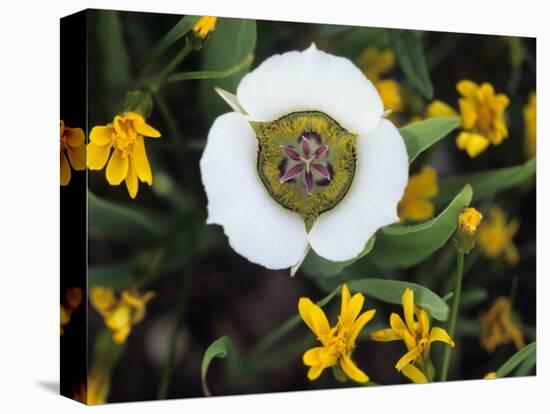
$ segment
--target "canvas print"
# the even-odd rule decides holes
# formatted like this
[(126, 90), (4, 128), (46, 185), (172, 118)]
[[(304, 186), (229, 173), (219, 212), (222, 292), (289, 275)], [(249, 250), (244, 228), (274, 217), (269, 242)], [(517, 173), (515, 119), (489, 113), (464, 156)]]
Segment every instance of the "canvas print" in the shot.
[(104, 10), (87, 10), (61, 19), (60, 195), (61, 199), (61, 393), (86, 404), (179, 398), (471, 380), (486, 381), (536, 373), (536, 39), (497, 35), (453, 33), (323, 24)]

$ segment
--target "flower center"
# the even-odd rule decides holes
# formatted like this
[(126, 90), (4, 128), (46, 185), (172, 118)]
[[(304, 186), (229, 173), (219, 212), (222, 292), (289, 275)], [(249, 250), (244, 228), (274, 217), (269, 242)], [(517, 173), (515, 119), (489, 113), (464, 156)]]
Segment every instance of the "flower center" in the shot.
[(116, 132), (114, 142), (115, 146), (125, 154), (132, 150), (134, 142), (137, 138), (137, 131), (133, 127), (133, 126), (130, 122), (124, 121), (119, 124), (119, 128), (115, 128)]
[(349, 132), (324, 113), (307, 111), (288, 114), (275, 121), (263, 123), (250, 122), (256, 132), (259, 144), (258, 157), (258, 174), (272, 198), (285, 208), (298, 212), (309, 227), (320, 214), (333, 208), (340, 202), (350, 188), (355, 173), (357, 136)]

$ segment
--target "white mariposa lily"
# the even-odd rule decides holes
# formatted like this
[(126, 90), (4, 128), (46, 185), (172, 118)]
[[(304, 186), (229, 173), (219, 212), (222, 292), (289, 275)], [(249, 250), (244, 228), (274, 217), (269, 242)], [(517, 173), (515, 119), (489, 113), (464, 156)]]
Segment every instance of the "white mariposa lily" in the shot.
[(383, 104), (374, 86), (350, 60), (319, 51), (313, 43), (306, 51), (293, 51), (270, 57), (243, 78), (238, 86), (236, 96), (224, 91), (219, 93), (235, 111), (217, 117), (209, 132), (206, 146), (200, 162), (202, 179), (208, 200), (208, 224), (218, 224), (222, 226), (232, 248), (250, 261), (272, 269), (282, 269), (299, 265), (311, 247), (320, 256), (332, 261), (345, 261), (357, 257), (377, 230), (398, 220), (397, 207), (408, 181), (408, 158), (403, 139), (394, 125), (383, 117)]

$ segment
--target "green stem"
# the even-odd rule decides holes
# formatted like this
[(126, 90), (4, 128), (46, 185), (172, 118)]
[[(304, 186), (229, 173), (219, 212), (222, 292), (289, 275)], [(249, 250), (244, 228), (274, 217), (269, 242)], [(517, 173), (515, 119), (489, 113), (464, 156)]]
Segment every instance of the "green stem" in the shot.
[[(461, 294), (462, 284), (462, 278), (464, 266), (464, 253), (458, 252), (457, 255), (457, 261), (454, 293), (451, 311), (449, 328), (448, 332), (452, 339), (455, 333)], [(451, 347), (447, 346), (445, 349), (443, 359), (441, 374), (441, 381), (446, 381), (447, 379), (449, 369), (451, 354)]]
[(173, 72), (173, 71), (181, 62), (192, 50), (192, 44), (189, 42), (184, 46), (172, 60), (159, 74), (156, 78), (159, 84), (163, 79)]
[(169, 66), (159, 75), (155, 77), (143, 78), (138, 82), (138, 86), (149, 86), (154, 91), (156, 91), (166, 84), (189, 80), (214, 79), (221, 79), (226, 78), (239, 72), (246, 68), (252, 63), (254, 56), (252, 53), (248, 53), (242, 61), (231, 67), (221, 70), (212, 70), (198, 71), (182, 72), (170, 74), (170, 72), (163, 73), (169, 68)]
[(180, 333), (180, 329), (183, 321), (190, 291), (192, 283), (192, 274), (188, 268), (184, 274), (184, 279), (179, 300), (175, 312), (175, 319), (172, 333), (169, 342), (169, 348), (164, 363), (160, 382), (158, 390), (158, 399), (161, 400), (166, 398), (174, 363), (176, 350), (177, 340)]

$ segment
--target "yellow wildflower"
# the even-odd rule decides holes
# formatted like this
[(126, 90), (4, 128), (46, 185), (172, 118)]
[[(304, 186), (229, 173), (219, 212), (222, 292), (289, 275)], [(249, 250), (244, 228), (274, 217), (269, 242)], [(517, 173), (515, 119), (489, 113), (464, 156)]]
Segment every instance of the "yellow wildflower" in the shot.
[[(504, 117), (505, 110), (510, 102), (505, 94), (495, 94), (493, 86), (488, 83), (484, 83), (479, 86), (470, 80), (460, 80), (456, 87), (461, 96), (458, 102), (460, 111), (462, 132), (456, 137), (456, 144), (459, 149), (466, 151), (471, 158), (478, 156), (490, 145), (499, 145), (508, 135), (508, 131)], [(428, 107), (426, 113), (427, 117), (459, 115), (454, 108), (440, 100), (435, 100)]]
[(348, 288), (344, 283), (342, 287), (342, 297), (340, 314), (336, 325), (331, 328), (324, 312), (320, 307), (307, 298), (300, 298), (298, 306), (299, 312), (305, 323), (313, 332), (322, 345), (308, 350), (303, 354), (303, 361), (305, 365), (310, 367), (307, 375), (310, 381), (316, 380), (326, 368), (339, 365), (343, 372), (354, 381), (361, 383), (367, 382), (370, 378), (354, 364), (351, 357), (357, 337), (362, 329), (375, 315), (375, 309), (368, 310), (359, 315), (363, 307), (364, 297), (361, 293), (357, 293), (352, 297)]
[(401, 112), (404, 108), (403, 101), (401, 96), (399, 83), (391, 79), (380, 79), (383, 75), (392, 69), (395, 63), (395, 56), (392, 50), (389, 49), (381, 51), (374, 47), (367, 47), (361, 54), (359, 58), (359, 65), (364, 73), (370, 81), (371, 80), (378, 91), (380, 95), (385, 109), (388, 109), (394, 112)]
[(433, 342), (438, 341), (443, 342), (454, 348), (455, 343), (445, 330), (438, 327), (433, 327), (430, 331), (430, 323), (428, 313), (414, 304), (414, 291), (407, 287), (402, 296), (405, 323), (398, 314), (392, 313), (390, 317), (390, 324), (391, 328), (383, 329), (372, 333), (371, 338), (376, 341), (388, 342), (398, 340), (403, 340), (407, 348), (408, 352), (396, 363), (395, 368), (415, 383), (424, 383), (428, 382), (428, 377), (426, 364), (429, 360), (430, 346)]
[(82, 302), (83, 296), (83, 290), (79, 287), (75, 287), (73, 288), (67, 289), (64, 299), (65, 303), (60, 305), (60, 322), (61, 328), (60, 333), (62, 337), (64, 334), (64, 327), (68, 325), (74, 312)]
[(74, 170), (84, 170), (86, 167), (86, 155), (85, 136), (84, 131), (80, 128), (72, 128), (66, 127), (64, 122), (62, 119), (60, 122), (60, 184), (65, 187), (69, 182), (71, 178), (71, 165)]
[(195, 24), (193, 28), (193, 32), (197, 37), (201, 39), (205, 39), (209, 34), (215, 30), (215, 25), (218, 17), (208, 16), (201, 16)]
[[(153, 179), (150, 166), (145, 149), (143, 137), (159, 138), (160, 134), (157, 130), (147, 124), (141, 114), (134, 112), (127, 112), (121, 115), (115, 115), (113, 123), (103, 126), (97, 126), (92, 129), (88, 146), (88, 169), (93, 170), (101, 170), (107, 163), (106, 177), (110, 185), (119, 185), (124, 179), (131, 198), (135, 198), (138, 190), (138, 179), (151, 186)], [(115, 149), (107, 165), (112, 148)]]
[(475, 244), (477, 231), (483, 217), (481, 213), (474, 208), (471, 207), (464, 209), (458, 218), (458, 229), (457, 233), (456, 246), (459, 251), (463, 253), (469, 253)]
[(495, 258), (504, 253), (506, 261), (510, 265), (515, 265), (519, 260), (519, 254), (517, 248), (513, 242), (513, 238), (517, 232), (520, 225), (519, 220), (515, 219), (511, 220), (507, 225), (507, 219), (503, 210), (498, 207), (495, 207), (490, 210), (488, 219), (481, 224), (478, 233), (478, 243), (485, 257), (490, 258)]
[(132, 326), (137, 324), (142, 320), (145, 315), (145, 305), (156, 295), (152, 292), (148, 292), (141, 296), (134, 291), (126, 289), (122, 291), (120, 299), (117, 299), (112, 289), (97, 286), (90, 289), (90, 301), (94, 308), (103, 316), (106, 326), (113, 331), (113, 341), (119, 345), (124, 343), (131, 331)]
[(511, 319), (511, 303), (509, 299), (505, 297), (498, 297), (488, 311), (481, 316), (482, 331), (481, 336), (481, 346), (490, 352), (494, 351), (498, 345), (504, 344), (512, 342), (518, 350), (525, 346), (524, 338), (520, 329)]
[(528, 104), (524, 107), (523, 111), (525, 128), (525, 152), (530, 159), (536, 155), (536, 95), (534, 91), (530, 95)]
[(491, 372), (487, 373), (484, 377), (484, 379), (496, 379), (497, 377), (497, 376), (496, 372)]
[(403, 196), (398, 206), (398, 214), (401, 221), (407, 220), (412, 220), (419, 221), (428, 219), (433, 216), (434, 210), (434, 204), (429, 200), (438, 194), (437, 173), (435, 169), (429, 166), (424, 166), (419, 173), (411, 176), (408, 183)]

